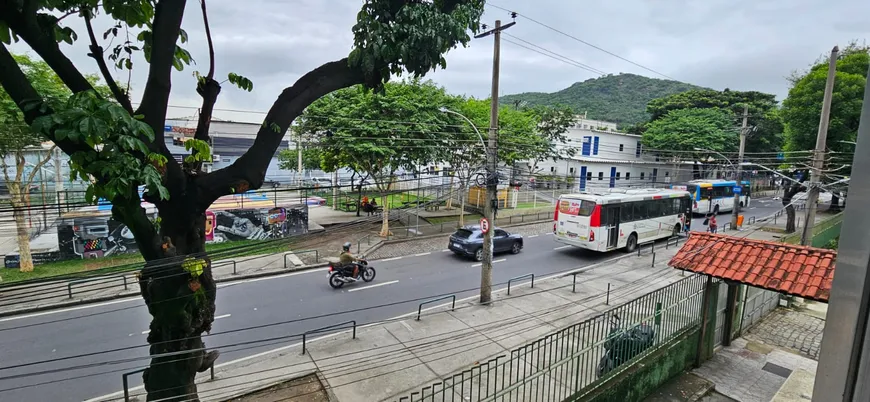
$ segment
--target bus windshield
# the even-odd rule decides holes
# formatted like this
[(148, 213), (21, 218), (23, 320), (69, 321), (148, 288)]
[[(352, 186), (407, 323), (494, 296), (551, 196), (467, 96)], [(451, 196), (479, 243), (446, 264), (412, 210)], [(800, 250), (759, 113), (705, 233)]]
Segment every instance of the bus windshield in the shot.
[(687, 185), (686, 187), (686, 191), (688, 191), (693, 199), (697, 198), (697, 185)]
[(562, 214), (580, 216), (590, 216), (595, 208), (595, 202), (586, 200), (568, 199), (561, 199), (559, 207), (559, 213)]

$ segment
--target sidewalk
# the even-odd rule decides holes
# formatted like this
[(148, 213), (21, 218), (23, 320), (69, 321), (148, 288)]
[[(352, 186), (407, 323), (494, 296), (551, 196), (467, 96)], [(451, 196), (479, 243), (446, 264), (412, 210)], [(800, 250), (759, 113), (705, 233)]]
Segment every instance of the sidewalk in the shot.
[[(535, 278), (534, 289), (528, 282), (513, 284), (509, 296), (501, 289), (494, 290), (492, 306), (480, 306), (476, 296), (456, 301), (455, 311), (448, 311), (450, 303), (425, 309), (421, 320), (415, 320), (416, 312), (381, 322), (357, 327), (355, 340), (349, 330), (306, 341), (304, 355), (300, 343), (281, 346), (270, 352), (217, 365), (214, 380), (205, 375), (199, 378), (199, 396), (204, 401), (224, 401), (314, 373), (318, 374), (324, 389), (311, 392), (328, 392), (341, 402), (370, 401), (393, 401), (460, 371), (479, 369), (484, 362), (567, 326), (580, 322), (615, 306), (684, 278), (666, 265), (678, 248), (659, 249), (655, 267), (651, 266), (652, 256), (621, 255), (581, 270), (577, 277), (576, 292), (572, 292), (572, 276), (563, 274), (545, 278)], [(131, 400), (144, 400), (140, 388), (131, 390)], [(494, 374), (494, 384), (502, 383), (507, 373)], [(544, 382), (558, 387), (558, 381), (544, 374)], [(96, 401), (123, 400), (119, 393)], [(274, 400), (284, 400), (280, 393), (270, 393)], [(532, 366), (540, 363), (527, 361)]]

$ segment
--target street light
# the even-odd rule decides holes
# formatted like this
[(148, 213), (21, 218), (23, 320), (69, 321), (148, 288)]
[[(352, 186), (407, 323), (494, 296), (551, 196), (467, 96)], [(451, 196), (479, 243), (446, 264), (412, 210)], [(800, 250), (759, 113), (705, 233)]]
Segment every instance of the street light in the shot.
[(448, 113), (456, 115), (460, 117), (470, 124), (470, 125), (478, 136), (480, 140), (482, 147), (486, 150), (488, 149), (481, 134), (477, 128), (471, 120), (462, 114), (449, 109), (445, 107), (439, 107), (439, 111), (443, 113)]
[[(707, 152), (714, 153), (725, 159), (727, 163), (731, 166), (732, 170), (737, 171), (737, 170), (733, 163), (726, 157), (722, 154), (716, 151), (708, 149), (700, 148), (695, 147), (694, 150), (696, 151), (703, 152)], [(736, 179), (739, 181), (739, 178)]]

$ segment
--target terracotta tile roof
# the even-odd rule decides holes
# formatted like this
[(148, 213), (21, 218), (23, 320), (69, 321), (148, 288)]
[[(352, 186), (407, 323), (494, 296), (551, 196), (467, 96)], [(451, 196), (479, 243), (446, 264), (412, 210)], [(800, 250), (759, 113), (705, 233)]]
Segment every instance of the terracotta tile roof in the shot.
[(668, 264), (675, 268), (735, 281), (804, 298), (827, 302), (830, 294), (834, 272), (837, 252), (833, 250), (824, 249), (700, 232), (693, 232), (687, 241)]

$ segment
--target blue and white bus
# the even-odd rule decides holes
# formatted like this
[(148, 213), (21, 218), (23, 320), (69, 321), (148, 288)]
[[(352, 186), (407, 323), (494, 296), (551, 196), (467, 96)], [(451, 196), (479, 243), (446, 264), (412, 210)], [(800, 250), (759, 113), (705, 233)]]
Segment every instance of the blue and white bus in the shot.
[[(671, 188), (675, 190), (684, 190), (689, 192), (692, 197), (692, 212), (695, 214), (701, 214), (727, 212), (732, 210), (734, 206), (734, 188), (738, 186), (736, 181), (722, 180), (695, 180), (685, 183), (672, 185)], [(744, 181), (740, 183), (741, 191), (739, 198), (740, 208), (749, 207), (751, 198), (749, 181)]]

